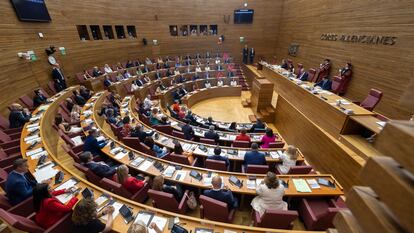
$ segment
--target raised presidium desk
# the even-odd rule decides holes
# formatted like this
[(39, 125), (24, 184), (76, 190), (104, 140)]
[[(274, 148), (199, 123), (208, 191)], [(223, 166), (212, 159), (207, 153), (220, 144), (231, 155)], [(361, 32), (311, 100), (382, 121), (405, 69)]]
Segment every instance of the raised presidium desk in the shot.
[(313, 88), (314, 83), (308, 82), (304, 82), (297, 79), (295, 75), (277, 66), (269, 64), (265, 62), (261, 62), (262, 67), (261, 74), (274, 83), (276, 92), (298, 109), (308, 118), (317, 125), (334, 137), (341, 140), (355, 151), (362, 154), (365, 158), (376, 154), (373, 148), (361, 135), (368, 130), (372, 133), (379, 133), (382, 129), (383, 123), (379, 119), (375, 117), (375, 113), (367, 110), (331, 92)]
[[(143, 173), (151, 176), (164, 175), (166, 179), (172, 182), (176, 182), (186, 186), (195, 187), (199, 189), (209, 189), (211, 186), (211, 177), (215, 174), (220, 175), (223, 179), (224, 184), (228, 186), (235, 193), (250, 195), (255, 195), (255, 189), (256, 183), (261, 181), (265, 175), (253, 174), (245, 174), (229, 172), (225, 172), (212, 170), (180, 164), (153, 157), (131, 148), (116, 140), (103, 129), (104, 119), (98, 116), (96, 107), (100, 105), (105, 97), (105, 93), (101, 92), (95, 94), (87, 103), (81, 116), (81, 121), (83, 128), (88, 127), (95, 122), (96, 126), (104, 135), (100, 134), (103, 138), (109, 138), (109, 142), (115, 142), (113, 147), (109, 144), (102, 149), (105, 154), (120, 163), (126, 164), (131, 169), (139, 173)], [(285, 193), (286, 196), (297, 197), (325, 196), (338, 196), (343, 195), (342, 187), (330, 174), (310, 174), (308, 175), (280, 175), (279, 178), (283, 180), (288, 184)], [(306, 181), (311, 182), (322, 178), (335, 184), (334, 187), (330, 187), (321, 185), (316, 189), (302, 190), (303, 186), (296, 188), (294, 182), (301, 182)], [(234, 185), (229, 181), (230, 176), (236, 176), (244, 185), (240, 188)], [(202, 180), (198, 180), (189, 175), (191, 171), (196, 171), (203, 177)], [(120, 112), (129, 112), (128, 105), (124, 104)], [(164, 167), (160, 169), (160, 164)], [(92, 109), (93, 114), (89, 113)], [(125, 98), (130, 100), (130, 97)]]
[[(153, 213), (156, 217), (153, 218), (164, 232), (170, 232), (167, 226), (170, 219), (175, 218), (187, 229), (193, 231), (197, 228), (203, 228), (214, 229), (214, 232), (286, 232), (289, 230), (281, 230), (222, 223), (178, 214), (158, 209), (142, 204), (133, 201), (111, 193), (87, 181), (84, 177), (77, 174), (70, 168), (62, 164), (59, 160), (58, 151), (59, 137), (57, 131), (53, 128), (52, 123), (59, 107), (59, 104), (72, 95), (72, 90), (79, 87), (71, 87), (48, 99), (52, 102), (51, 103), (39, 106), (33, 113), (33, 118), (25, 125), (21, 135), (21, 140), (20, 144), (23, 157), (28, 159), (29, 171), (36, 179), (39, 182), (53, 178), (59, 170), (65, 173), (62, 183), (56, 184), (52, 181), (50, 185), (55, 190), (76, 186), (80, 189), (88, 188), (92, 190), (95, 200), (100, 208), (113, 201), (115, 202), (111, 204), (115, 206), (113, 230), (116, 232), (126, 232), (132, 222), (127, 225), (119, 212), (119, 208), (124, 204), (130, 207), (135, 217), (140, 211), (145, 211)], [(334, 196), (343, 194), (338, 183), (335, 189), (322, 187), (321, 190), (313, 190), (312, 193), (301, 193), (301, 195), (311, 195), (317, 191), (320, 195), (325, 194)], [(64, 194), (57, 197), (63, 204), (69, 201), (72, 196)], [(36, 166), (41, 155), (48, 155), (46, 163), (40, 166)], [(293, 195), (296, 192), (291, 188), (287, 192)], [(38, 142), (35, 146), (31, 146), (34, 141)], [(90, 103), (91, 104), (98, 98), (93, 98)], [(306, 232), (304, 231), (288, 231), (291, 232)], [(333, 180), (328, 176), (324, 176), (330, 180)], [(140, 154), (144, 159), (145, 155)], [(299, 176), (303, 178), (308, 176)], [(102, 220), (105, 221), (105, 215)]]

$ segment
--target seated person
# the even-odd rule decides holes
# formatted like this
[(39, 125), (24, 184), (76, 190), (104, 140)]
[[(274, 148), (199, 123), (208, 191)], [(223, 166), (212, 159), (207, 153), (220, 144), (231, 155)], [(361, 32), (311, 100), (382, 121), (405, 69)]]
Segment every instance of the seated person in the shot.
[(213, 188), (209, 190), (205, 190), (202, 194), (206, 196), (222, 202), (226, 203), (229, 209), (234, 209), (238, 207), (238, 201), (233, 195), (232, 191), (226, 186), (225, 185), (222, 189), (222, 178), (219, 176), (214, 176), (212, 179), (212, 184)]
[(222, 71), (223, 69), (222, 65), (218, 64), (220, 65), (217, 65), (217, 69), (218, 71)]
[(85, 87), (86, 86), (81, 85), (80, 88), (79, 93), (85, 100), (89, 100), (91, 97), (93, 93), (94, 92), (90, 90)]
[(67, 98), (65, 101), (66, 108), (67, 108), (69, 112), (71, 112), (74, 105), (75, 105), (72, 99), (73, 98)]
[(84, 69), (83, 76), (84, 80), (89, 80), (87, 79), (93, 78), (86, 69), (85, 71)]
[(180, 94), (179, 94), (178, 90), (174, 90), (172, 93), (172, 97), (174, 102), (180, 102), (181, 98)]
[(134, 80), (131, 84), (131, 91), (133, 92), (139, 89), (141, 88), (139, 87), (143, 85), (142, 84), (140, 80), (138, 79)]
[(167, 69), (166, 73), (166, 77), (169, 77), (173, 75), (175, 73), (173, 72), (169, 69)]
[[(73, 210), (72, 219), (73, 225), (72, 232), (81, 233), (108, 233), (112, 231), (114, 206), (110, 205), (106, 206), (102, 210), (98, 212), (98, 207), (93, 198), (85, 198), (80, 200)], [(108, 216), (105, 224), (101, 222), (100, 218), (105, 215)]]
[(114, 181), (117, 182), (122, 185), (123, 189), (124, 188), (132, 194), (134, 194), (144, 187), (145, 183), (149, 181), (149, 177), (145, 177), (143, 181), (134, 177), (129, 174), (129, 168), (125, 165), (123, 164), (116, 168), (116, 174), (113, 178)]
[(151, 65), (152, 63), (152, 61), (147, 57), (146, 56), (145, 63), (147, 65)]
[(66, 134), (76, 134), (82, 132), (82, 128), (80, 127), (71, 126), (69, 123), (66, 122), (65, 123), (61, 114), (57, 113), (55, 116), (55, 122), (56, 126), (58, 126), (60, 130), (61, 130)]
[(229, 131), (233, 132), (237, 132), (237, 123), (235, 122), (231, 122), (228, 128)]
[(162, 73), (158, 70), (156, 72), (155, 78), (158, 80), (162, 78), (163, 77)]
[(257, 118), (257, 120), (252, 126), (250, 130), (250, 132), (254, 132), (258, 129), (265, 129), (266, 127), (265, 125), (260, 118)]
[(210, 69), (209, 62), (207, 62), (206, 66), (205, 64), (205, 69), (203, 69), (207, 72), (211, 70)]
[(106, 111), (104, 116), (107, 121), (112, 124), (116, 125), (118, 121), (117, 117), (115, 116), (114, 111), (112, 108), (108, 108)]
[(234, 87), (238, 85), (237, 80), (234, 78), (232, 78), (230, 84), (230, 86)]
[(108, 143), (105, 141), (98, 141), (97, 139), (98, 135), (98, 131), (96, 129), (92, 129), (87, 133), (89, 133), (87, 137), (85, 138), (84, 143), (83, 149), (85, 152), (89, 152), (93, 154), (94, 156), (96, 155), (100, 155), (106, 157), (106, 154), (101, 151), (101, 149)]
[(276, 141), (276, 137), (277, 138), (275, 134), (274, 134), (272, 129), (268, 128), (267, 127), (265, 135), (262, 136), (261, 141), (261, 148), (269, 148), (269, 144)]
[(219, 155), (221, 154), (221, 148), (218, 146), (216, 146), (213, 151), (214, 155), (210, 155), (206, 158), (209, 159), (223, 161), (225, 162), (227, 168), (229, 168), (230, 162), (227, 156), (223, 156)]
[(329, 78), (330, 77), (326, 76), (322, 78), (322, 80), (315, 84), (314, 87), (320, 87), (321, 89), (330, 91), (331, 90), (332, 82)]
[(118, 72), (119, 71), (124, 69), (124, 68), (120, 62), (118, 62), (116, 66)]
[(36, 213), (35, 217), (35, 221), (41, 228), (48, 229), (64, 217), (67, 213), (71, 213), (73, 208), (78, 201), (78, 199), (75, 194), (66, 204), (62, 204), (56, 197), (62, 194), (70, 195), (75, 189), (63, 189), (55, 191), (46, 183), (42, 183), (35, 186), (33, 190), (33, 201), (34, 209)]
[(282, 164), (278, 165), (278, 167), (281, 173), (283, 174), (287, 174), (290, 168), (291, 167), (296, 166), (297, 159), (298, 157), (298, 153), (297, 148), (291, 145), (289, 145), (285, 152), (280, 156), (281, 161), (282, 159)]
[(205, 79), (209, 79), (210, 77), (210, 73), (206, 71), (204, 77)]
[(178, 113), (177, 114), (179, 118), (180, 119), (184, 119), (186, 115), (186, 108), (185, 106), (181, 106), (179, 109)]
[(156, 155), (156, 157), (160, 158), (164, 157), (167, 153), (166, 147), (161, 149), (157, 144), (156, 145), (152, 137), (149, 137), (147, 136), (144, 141), (144, 144), (149, 147), (152, 151), (154, 151)]
[(16, 205), (20, 203), (28, 198), (32, 196), (33, 188), (36, 184), (36, 181), (29, 179), (26, 175), (28, 168), (27, 159), (18, 158), (13, 163), (13, 168), (14, 170), (9, 173), (5, 185), (5, 190), (8, 200), (11, 205)]
[(202, 71), (200, 66), (198, 63), (195, 69), (195, 72), (201, 72)]
[(125, 69), (126, 68), (130, 68), (134, 66), (134, 65), (129, 59), (126, 63)]
[(139, 76), (143, 75), (143, 71), (138, 67), (136, 68), (136, 72), (135, 72), (137, 76)]
[(154, 104), (152, 100), (151, 99), (151, 95), (147, 95), (143, 102), (145, 110), (146, 109), (150, 109), (152, 108)]
[(352, 64), (349, 62), (347, 62), (344, 68), (343, 68), (339, 70), (340, 74), (340, 76), (344, 78), (348, 78), (352, 76)]
[(184, 126), (181, 127), (182, 133), (184, 134), (184, 138), (187, 140), (192, 140), (194, 136), (194, 131), (192, 127), (191, 126), (188, 121), (187, 121)]
[(186, 82), (186, 79), (181, 75), (179, 75), (177, 79), (177, 83), (182, 83)]
[(308, 71), (307, 73), (303, 67), (301, 70), (301, 71), (300, 75), (296, 78), (302, 81), (308, 81), (308, 75), (309, 77)]
[(230, 70), (227, 72), (227, 77), (230, 78), (234, 76), (233, 72)]
[(191, 110), (188, 110), (185, 118), (187, 120), (191, 123), (193, 124), (197, 124), (197, 121), (193, 114)]
[(157, 108), (153, 108), (151, 111), (149, 118), (150, 122), (150, 123), (152, 126), (157, 125), (159, 125), (161, 120), (161, 116), (162, 117), (159, 113)]
[(113, 71), (111, 67), (107, 64), (106, 65), (105, 63), (104, 68), (105, 73), (112, 73)]
[(194, 91), (195, 92), (199, 90), (198, 86), (197, 86), (195, 82), (192, 86), (192, 91)]
[(287, 210), (287, 203), (283, 201), (284, 191), (284, 187), (278, 179), (275, 173), (269, 171), (266, 176), (262, 182), (258, 186), (257, 184), (256, 190), (257, 196), (252, 200), (251, 204), (252, 208), (256, 211), (262, 216), (266, 210)]
[(99, 70), (99, 69), (96, 65), (93, 69), (92, 73), (93, 77), (98, 77), (104, 74)]
[(180, 109), (179, 101), (178, 100), (174, 100), (174, 103), (171, 107), (174, 112), (178, 113)]
[(146, 83), (150, 83), (151, 81), (151, 80), (148, 76), (146, 73), (142, 79), (143, 83), (145, 84)]
[(264, 153), (258, 151), (258, 144), (256, 143), (252, 143), (251, 147), (251, 151), (250, 151), (245, 154), (243, 164), (246, 169), (247, 167), (247, 165), (266, 165), (266, 161)]
[(80, 94), (78, 90), (74, 90), (73, 93), (76, 104), (81, 105), (79, 106), (84, 106), (85, 102), (86, 104), (86, 99), (82, 96)]
[(156, 89), (155, 94), (157, 95), (161, 95), (166, 88), (161, 82)]
[(154, 131), (150, 131), (148, 132), (144, 131), (144, 127), (140, 124), (137, 124), (131, 131), (130, 136), (133, 137), (138, 137), (138, 138), (142, 143), (145, 139), (145, 138), (149, 136), (150, 137), (156, 132)]
[(132, 76), (129, 72), (128, 70), (125, 70), (123, 74), (124, 78), (124, 79), (128, 79), (132, 77)]
[(197, 70), (194, 74), (193, 78), (192, 76), (192, 81), (195, 81), (201, 78), (199, 76), (198, 73), (198, 72)]
[(96, 175), (102, 178), (105, 178), (112, 179), (114, 175), (116, 172), (116, 168), (110, 166), (104, 162), (97, 162), (93, 161), (93, 157), (91, 153), (87, 151), (80, 154), (79, 157), (82, 163), (82, 165), (88, 168)]
[(170, 125), (170, 122), (168, 121), (168, 117), (164, 115), (165, 116), (162, 116), (160, 121), (159, 124), (160, 125)]
[(132, 129), (132, 125), (131, 127), (130, 122), (131, 120), (129, 116), (125, 116), (122, 120), (123, 125), (120, 133), (121, 133), (123, 137), (127, 137), (130, 133)]
[(124, 77), (121, 72), (118, 72), (116, 77), (116, 81), (118, 82), (123, 80), (124, 78)]
[(178, 95), (179, 93), (180, 98), (184, 97), (188, 92), (182, 85), (178, 90)]
[(9, 127), (12, 128), (18, 128), (23, 127), (26, 122), (29, 122), (31, 115), (30, 111), (26, 108), (23, 108), (20, 104), (16, 103), (12, 103), (10, 107), (11, 111), (9, 115), (9, 120), (10, 124)]
[(217, 57), (215, 60), (215, 64), (220, 64), (221, 63), (220, 58)]
[(194, 158), (193, 153), (192, 151), (184, 151), (182, 147), (182, 146), (178, 140), (174, 139), (173, 141), (174, 147), (172, 152), (175, 154), (182, 155), (186, 156), (190, 165), (191, 164), (194, 162)]
[(36, 107), (41, 106), (39, 105), (45, 104), (47, 99), (44, 95), (40, 89), (37, 89), (34, 91), (35, 95), (33, 98), (33, 106)]
[(78, 123), (80, 120), (80, 113), (82, 110), (82, 108), (78, 105), (74, 105), (72, 109), (70, 117), (71, 117), (71, 123)]
[(284, 69), (288, 69), (288, 67), (289, 69), (288, 64), (285, 59), (282, 59), (282, 61), (281, 68)]
[(172, 194), (178, 203), (180, 202), (183, 196), (183, 192), (181, 186), (177, 185), (179, 184), (173, 185), (169, 185), (164, 183), (164, 178), (162, 175), (158, 175), (153, 179), (152, 188), (153, 190), (160, 191)]
[(155, 222), (151, 222), (147, 228), (147, 225), (141, 220), (137, 219), (136, 221), (132, 223), (128, 229), (127, 233), (146, 233), (150, 232), (150, 229), (154, 231), (156, 232), (154, 233), (162, 233), (163, 231), (159, 228)]
[(108, 76), (105, 76), (104, 81), (105, 82), (103, 82), (105, 87), (107, 88), (112, 85), (112, 81), (110, 80)]
[(204, 84), (205, 88), (211, 88), (211, 82), (210, 84), (209, 80), (206, 80)]
[(174, 75), (179, 75), (180, 73), (179, 69), (177, 68), (175, 68), (174, 73)]
[(206, 133), (205, 131), (204, 137), (208, 139), (212, 139), (216, 141), (214, 142), (218, 142), (220, 138), (218, 134), (214, 131), (215, 127), (214, 125), (210, 125), (209, 128), (209, 129)]
[(170, 86), (174, 86), (177, 85), (177, 81), (176, 77), (172, 77), (170, 81)]
[(217, 86), (220, 87), (221, 87), (225, 84), (224, 83), (222, 78), (219, 78), (217, 82)]
[(147, 65), (144, 65), (143, 72), (143, 73), (147, 73), (150, 72), (149, 67), (148, 69)]
[(235, 140), (238, 141), (244, 141), (251, 142), (251, 138), (247, 135), (247, 133), (246, 129), (242, 129), (240, 132), (240, 133), (238, 136), (237, 135)]

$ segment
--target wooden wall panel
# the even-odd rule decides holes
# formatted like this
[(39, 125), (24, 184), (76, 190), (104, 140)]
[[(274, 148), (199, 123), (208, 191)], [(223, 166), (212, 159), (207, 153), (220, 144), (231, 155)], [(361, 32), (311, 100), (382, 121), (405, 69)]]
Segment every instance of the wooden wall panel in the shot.
[[(144, 1), (140, 0), (89, 0), (57, 1), (47, 0), (46, 3), (52, 19), (52, 23), (41, 23), (19, 22), (10, 1), (0, 1), (0, 52), (2, 56), (0, 63), (0, 92), (2, 96), (0, 104), (0, 110), (3, 115), (7, 114), (6, 106), (23, 94), (28, 93), (38, 86), (45, 86), (50, 79), (50, 69), (44, 51), (49, 45), (66, 47), (67, 56), (56, 55), (66, 74), (71, 76), (70, 82), (74, 83), (74, 74), (84, 69), (97, 65), (140, 57), (159, 55), (173, 55), (208, 51), (228, 51), (239, 60), (241, 50), (244, 45), (239, 42), (239, 37), (244, 35), (246, 43), (256, 48), (256, 57), (274, 55), (276, 42), (280, 20), (282, 1), (248, 0), (249, 7), (255, 10), (254, 23), (250, 25), (233, 25), (233, 9), (241, 8), (243, 2), (236, 0), (214, 0), (210, 1), (198, 0), (173, 0), (169, 1), (157, 0)], [(136, 25), (138, 39), (90, 41), (81, 42), (77, 32), (76, 25)], [(174, 38), (169, 35), (169, 25), (179, 25), (182, 24), (217, 24), (219, 35), (223, 34), (226, 40), (221, 46), (217, 45), (218, 36), (198, 37), (180, 37)], [(17, 52), (23, 52), (28, 50), (34, 50), (39, 60), (35, 62), (28, 62), (17, 57)], [(143, 46), (142, 41), (144, 37), (151, 43), (153, 38), (159, 41), (159, 46)], [(230, 15), (230, 24), (224, 23), (224, 15)], [(44, 33), (45, 37), (41, 39), (37, 35), (38, 31)]]
[[(356, 101), (361, 100), (366, 96), (370, 88), (376, 88), (384, 92), (384, 97), (375, 110), (390, 117), (398, 119), (408, 119), (413, 112), (414, 106), (408, 106), (400, 103), (403, 92), (410, 93), (414, 91), (408, 84), (413, 77), (414, 51), (414, 2), (409, 0), (397, 1), (356, 0), (352, 1), (322, 0), (309, 1), (305, 0), (288, 0), (284, 1), (276, 54), (279, 60), (284, 57), (288, 57), (299, 63), (303, 63), (306, 69), (318, 66), (324, 58), (330, 58), (333, 64), (331, 75), (336, 75), (339, 68), (343, 67), (345, 62), (350, 61), (354, 64), (354, 74), (346, 97)], [(398, 37), (396, 44), (392, 46), (378, 45), (356, 44), (337, 41), (321, 41), (320, 36), (324, 33), (389, 36)], [(298, 43), (300, 47), (297, 57), (288, 56), (288, 47), (290, 43)]]

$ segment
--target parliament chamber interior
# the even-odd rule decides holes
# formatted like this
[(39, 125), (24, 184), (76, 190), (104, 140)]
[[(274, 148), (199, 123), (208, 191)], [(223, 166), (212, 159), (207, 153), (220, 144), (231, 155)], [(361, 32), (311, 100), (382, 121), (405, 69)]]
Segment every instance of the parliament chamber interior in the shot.
[(42, 0), (5, 0), (0, 2), (0, 94), (0, 232), (103, 233), (107, 232), (152, 233), (263, 233), (267, 232), (390, 233), (414, 232), (414, 1), (260, 0), (148, 0), (80, 0), (64, 1)]

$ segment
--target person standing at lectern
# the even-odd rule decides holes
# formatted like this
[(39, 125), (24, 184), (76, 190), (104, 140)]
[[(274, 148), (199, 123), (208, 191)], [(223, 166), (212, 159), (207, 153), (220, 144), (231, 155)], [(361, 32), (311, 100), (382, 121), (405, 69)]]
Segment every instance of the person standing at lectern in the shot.
[(249, 50), (247, 44), (246, 44), (243, 49), (242, 51), (243, 61), (244, 64), (248, 64), (248, 60)]
[(249, 54), (250, 64), (253, 64), (255, 55), (255, 50), (253, 47), (249, 49)]

